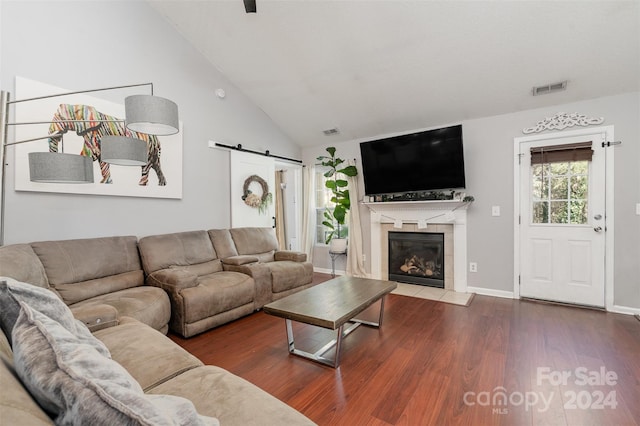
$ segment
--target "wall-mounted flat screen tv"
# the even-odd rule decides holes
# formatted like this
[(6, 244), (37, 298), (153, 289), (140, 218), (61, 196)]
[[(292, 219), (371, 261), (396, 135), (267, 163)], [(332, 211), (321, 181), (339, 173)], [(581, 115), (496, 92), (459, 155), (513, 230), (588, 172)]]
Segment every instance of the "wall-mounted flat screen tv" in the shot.
[(431, 130), (360, 143), (362, 166), (366, 195), (414, 192), (434, 190), (465, 188), (465, 182), (462, 125)]

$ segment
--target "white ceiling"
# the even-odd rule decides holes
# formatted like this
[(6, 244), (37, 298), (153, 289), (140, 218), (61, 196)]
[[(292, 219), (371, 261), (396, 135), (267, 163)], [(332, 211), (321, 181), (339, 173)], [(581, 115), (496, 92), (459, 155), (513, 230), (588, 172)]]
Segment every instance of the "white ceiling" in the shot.
[[(276, 124), (298, 144), (306, 146), (364, 139), (455, 123), (469, 119), (593, 98), (640, 89), (640, 1), (407, 1), (402, 0), (366, 1), (257, 0), (257, 14), (245, 14), (242, 0), (149, 0), (152, 5), (229, 80), (269, 115)], [(567, 91), (535, 97), (531, 95), (532, 86), (569, 80)], [(338, 126), (340, 134), (327, 137), (321, 131)]]

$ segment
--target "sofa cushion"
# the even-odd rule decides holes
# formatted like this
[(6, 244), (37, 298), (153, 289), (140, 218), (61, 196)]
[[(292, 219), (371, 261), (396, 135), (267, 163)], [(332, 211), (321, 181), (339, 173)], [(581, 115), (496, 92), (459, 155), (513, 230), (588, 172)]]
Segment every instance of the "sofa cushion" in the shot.
[(107, 295), (118, 291), (137, 287), (144, 283), (144, 274), (142, 270), (137, 270), (124, 273), (86, 281), (67, 284), (56, 284), (55, 288), (65, 302), (70, 305), (76, 303), (103, 295)]
[(293, 426), (314, 425), (313, 422), (291, 407), (247, 381), (221, 368), (213, 366), (203, 366), (188, 371), (152, 389), (150, 393), (154, 394), (158, 393), (175, 395), (187, 398), (192, 401), (200, 414), (217, 417), (223, 426), (245, 426), (284, 425)]
[(229, 229), (212, 229), (208, 231), (209, 237), (213, 244), (215, 250), (219, 258), (225, 258), (239, 255), (231, 235)]
[(291, 261), (278, 261), (276, 262), (267, 263), (266, 266), (271, 270), (272, 280), (272, 289), (273, 293), (278, 293), (289, 290), (311, 283), (313, 278), (313, 265), (307, 262), (302, 263)]
[(97, 331), (93, 334), (104, 343), (110, 351), (112, 359), (116, 361), (126, 369), (137, 381), (145, 392), (154, 387), (192, 368), (203, 366), (202, 362), (173, 342), (169, 338), (138, 321), (124, 316), (121, 320), (120, 325)]
[(217, 258), (216, 253), (206, 231), (192, 231), (143, 237), (139, 240), (138, 245), (144, 271), (148, 274), (161, 269), (165, 269), (174, 266), (185, 266), (198, 264), (211, 261)]
[(275, 253), (274, 260), (277, 261), (286, 261), (303, 262), (307, 262), (307, 257), (306, 253), (293, 251), (282, 250), (284, 251), (278, 251)]
[[(81, 322), (75, 319), (71, 311), (55, 294), (48, 290), (27, 283), (23, 283), (7, 277), (0, 277), (0, 326), (12, 345), (12, 333), (20, 311), (20, 303), (23, 302), (53, 319), (68, 331), (86, 344), (93, 345), (95, 340), (85, 325)], [(95, 349), (104, 354), (109, 354), (105, 347), (99, 343)]]
[(13, 365), (13, 355), (10, 343), (8, 338), (5, 333), (0, 333), (0, 358), (5, 359), (10, 367), (14, 366)]
[(146, 396), (139, 385), (122, 366), (95, 350), (93, 346), (85, 344), (54, 320), (21, 302), (21, 310), (13, 332), (15, 370), (42, 407), (53, 415), (57, 424), (128, 424), (132, 423), (146, 425), (190, 425), (219, 424), (216, 419), (200, 417), (191, 402), (183, 398), (168, 395)]
[(138, 253), (136, 237), (130, 236), (123, 237), (112, 237), (40, 242), (31, 243), (32, 248), (39, 258), (43, 265), (50, 284), (59, 292), (67, 304), (72, 304), (99, 295), (137, 286), (143, 285), (144, 279)]
[(197, 264), (187, 265), (172, 265), (169, 269), (177, 269), (182, 270), (194, 275), (199, 276), (207, 275), (212, 273), (219, 272), (223, 270), (222, 261), (218, 259), (213, 260)]
[(254, 281), (250, 276), (236, 272), (223, 271), (199, 278), (199, 287), (183, 289), (180, 293), (183, 299), (184, 307), (184, 322), (191, 323), (230, 310), (249, 303), (253, 303), (255, 295), (255, 288)]
[(29, 244), (16, 244), (0, 247), (0, 270), (4, 276), (11, 277), (19, 281), (32, 284), (44, 288), (49, 288), (49, 283), (43, 266), (40, 260)]
[(274, 261), (274, 254), (278, 247), (277, 239), (273, 228), (267, 228), (248, 227), (244, 228), (233, 228), (229, 230), (239, 255), (254, 255), (258, 257), (261, 262), (269, 262)]
[(104, 304), (112, 306), (118, 311), (119, 316), (127, 316), (132, 317), (148, 325), (157, 330), (165, 330), (171, 315), (171, 308), (169, 298), (166, 292), (159, 288), (151, 286), (139, 286), (102, 295), (71, 305), (74, 309), (83, 308), (87, 308)]
[(27, 425), (31, 426), (52, 425), (53, 423), (49, 417), (35, 401), (17, 378), (8, 358), (0, 356), (0, 389), (0, 423), (4, 425)]

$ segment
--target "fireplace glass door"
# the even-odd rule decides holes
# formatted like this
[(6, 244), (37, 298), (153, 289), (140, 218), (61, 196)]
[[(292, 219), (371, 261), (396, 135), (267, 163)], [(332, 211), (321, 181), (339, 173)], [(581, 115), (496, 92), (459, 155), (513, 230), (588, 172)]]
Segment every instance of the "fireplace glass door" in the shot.
[(435, 287), (444, 288), (444, 233), (403, 232), (389, 232), (388, 238), (389, 244), (389, 269), (388, 274), (389, 280)]

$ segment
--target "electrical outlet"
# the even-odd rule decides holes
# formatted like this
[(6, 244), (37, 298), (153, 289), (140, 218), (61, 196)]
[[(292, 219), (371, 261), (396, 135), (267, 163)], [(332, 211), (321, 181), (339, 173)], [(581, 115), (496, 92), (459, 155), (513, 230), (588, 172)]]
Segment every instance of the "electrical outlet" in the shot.
[(470, 262), (469, 265), (469, 271), (472, 272), (477, 272), (477, 263), (475, 262)]
[(366, 255), (364, 254), (363, 253), (362, 258), (363, 263), (367, 262), (366, 261)]

